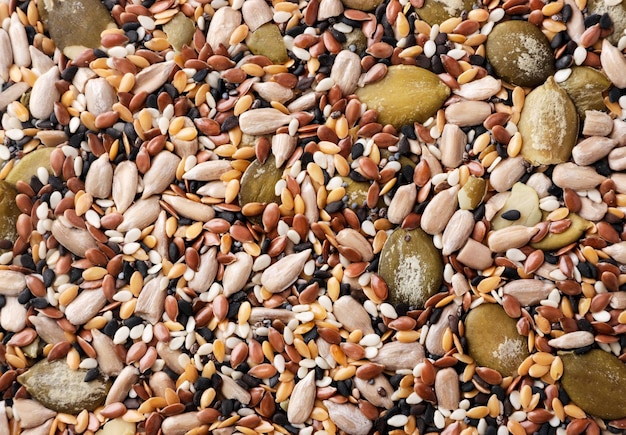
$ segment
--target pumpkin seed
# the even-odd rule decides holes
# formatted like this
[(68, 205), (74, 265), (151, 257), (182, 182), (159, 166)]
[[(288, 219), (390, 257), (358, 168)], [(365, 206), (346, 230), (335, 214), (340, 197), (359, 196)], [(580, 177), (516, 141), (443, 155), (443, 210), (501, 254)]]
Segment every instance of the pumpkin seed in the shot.
[[(602, 350), (596, 349), (581, 355), (574, 353), (564, 353), (560, 354), (563, 364), (563, 375), (561, 379), (561, 384), (574, 403), (590, 414), (605, 419), (618, 419), (626, 416), (626, 396), (614, 393), (621, 391), (626, 385), (626, 366), (615, 356)], [(593, 384), (593, 388), (588, 387)]]
[(532, 87), (539, 85), (545, 81), (550, 75), (554, 74), (554, 57), (548, 40), (537, 26), (525, 21), (507, 21), (494, 27), (487, 39), (486, 46), (486, 54), (497, 75), (508, 82), (519, 86)]
[(525, 338), (518, 333), (515, 320), (509, 317), (500, 305), (485, 303), (471, 310), (465, 320), (465, 324), (468, 352), (474, 359), (478, 365), (494, 369), (506, 376), (515, 374), (518, 367), (529, 354)]
[(578, 128), (578, 116), (574, 104), (565, 91), (555, 83), (551, 76), (543, 85), (535, 89), (527, 95), (525, 103), (521, 113), (518, 129), (521, 134), (523, 143), (520, 154), (528, 161), (534, 165), (553, 164), (565, 162), (570, 158), (572, 149), (576, 143)]
[(443, 267), (440, 254), (433, 244), (432, 240), (422, 229), (406, 230), (399, 227), (390, 235), (381, 252), (378, 270), (379, 275), (384, 279), (389, 288), (389, 302), (394, 303), (405, 303), (417, 307), (423, 307), (426, 300), (438, 291), (441, 285)]
[(395, 65), (388, 68), (387, 75), (381, 80), (358, 89), (356, 93), (360, 100), (370, 108), (378, 111), (378, 121), (382, 124), (391, 124), (398, 128), (404, 125), (425, 121), (436, 113), (450, 93), (450, 89), (433, 73), (420, 67), (405, 65)]

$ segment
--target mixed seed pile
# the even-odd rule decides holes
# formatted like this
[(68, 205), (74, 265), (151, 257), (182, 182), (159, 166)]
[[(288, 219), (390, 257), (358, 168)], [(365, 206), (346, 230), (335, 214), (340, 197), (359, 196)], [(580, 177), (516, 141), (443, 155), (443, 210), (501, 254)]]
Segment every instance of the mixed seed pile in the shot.
[(626, 233), (623, 220), (626, 209), (626, 3), (615, 0), (361, 0), (143, 0), (1, 0), (0, 5), (0, 137), (0, 434), (29, 435), (338, 434), (540, 434), (621, 433), (626, 425)]

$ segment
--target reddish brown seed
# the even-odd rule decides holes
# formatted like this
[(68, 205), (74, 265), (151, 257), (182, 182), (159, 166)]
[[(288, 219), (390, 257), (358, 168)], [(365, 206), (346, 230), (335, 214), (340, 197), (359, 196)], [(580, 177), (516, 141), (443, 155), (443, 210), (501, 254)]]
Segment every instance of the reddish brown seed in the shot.
[(221, 321), (225, 319), (228, 312), (229, 303), (227, 298), (223, 294), (219, 294), (214, 300), (213, 303), (213, 312), (216, 318), (217, 318)]
[(26, 346), (33, 342), (37, 336), (37, 332), (32, 328), (26, 328), (14, 334), (7, 343), (7, 344), (15, 346), (20, 347)]
[(605, 240), (611, 243), (619, 243), (621, 240), (618, 233), (613, 226), (606, 222), (602, 221), (596, 224), (597, 231), (599, 236)]
[(502, 375), (498, 371), (485, 367), (476, 367), (476, 374), (482, 379), (486, 382), (492, 385), (499, 385), (502, 381)]
[(100, 412), (101, 416), (108, 418), (112, 418), (110, 419), (121, 417), (126, 411), (126, 407), (123, 403), (119, 402), (114, 402), (104, 407)]
[(369, 380), (374, 378), (382, 373), (384, 369), (384, 365), (380, 364), (371, 363), (367, 363), (358, 367), (355, 374), (358, 378), (362, 379)]
[(566, 426), (566, 435), (578, 435), (583, 433), (587, 427), (590, 422), (586, 419), (574, 419)]
[(484, 127), (490, 130), (497, 126), (503, 126), (510, 120), (510, 115), (504, 112), (497, 112), (488, 116), (483, 123)]
[(415, 393), (420, 397), (425, 400), (432, 403), (436, 402), (436, 396), (434, 392), (433, 388), (420, 381), (415, 383), (414, 388)]
[(62, 341), (54, 344), (47, 356), (47, 360), (51, 362), (65, 357), (69, 351), (71, 347), (70, 343), (66, 341)]
[(265, 363), (267, 364), (260, 364), (253, 367), (248, 371), (249, 375), (262, 379), (266, 379), (270, 378), (276, 374), (277, 372), (276, 368), (271, 364)]
[(519, 318), (521, 315), (521, 306), (518, 300), (514, 297), (510, 295), (506, 294), (503, 297), (503, 307), (508, 316), (512, 318)]
[(369, 402), (364, 400), (359, 400), (358, 405), (358, 406), (360, 410), (366, 418), (373, 421), (379, 417), (379, 412), (377, 408)]
[(365, 349), (360, 345), (355, 343), (347, 342), (342, 342), (340, 346), (345, 355), (355, 360), (359, 360), (365, 357)]
[(359, 168), (363, 175), (367, 178), (373, 180), (377, 180), (379, 177), (379, 170), (377, 165), (373, 161), (373, 160), (368, 157), (362, 157), (358, 159), (359, 164)]
[(4, 391), (11, 386), (16, 379), (18, 374), (16, 370), (7, 370), (7, 371), (3, 373), (0, 377), (0, 391)]
[(526, 260), (524, 263), (524, 271), (526, 274), (530, 274), (534, 272), (543, 264), (544, 260), (544, 255), (543, 251), (538, 249), (533, 251), (532, 253), (528, 255)]
[(429, 386), (434, 385), (436, 374), (435, 368), (430, 360), (425, 359), (422, 366), (421, 375), (421, 381), (425, 384)]
[(580, 209), (582, 204), (580, 198), (577, 193), (573, 190), (565, 187), (563, 195), (565, 206), (572, 212), (577, 213)]
[(278, 352), (283, 352), (285, 349), (285, 345), (284, 340), (281, 333), (276, 330), (275, 328), (271, 327), (268, 332), (268, 339), (273, 348)]
[(37, 297), (46, 297), (46, 289), (44, 285), (42, 280), (37, 277), (33, 275), (26, 275), (26, 284), (28, 288), (33, 295)]
[(378, 297), (382, 300), (386, 299), (389, 291), (386, 283), (378, 274), (374, 273), (371, 277), (371, 281), (370, 281), (372, 289), (376, 295)]

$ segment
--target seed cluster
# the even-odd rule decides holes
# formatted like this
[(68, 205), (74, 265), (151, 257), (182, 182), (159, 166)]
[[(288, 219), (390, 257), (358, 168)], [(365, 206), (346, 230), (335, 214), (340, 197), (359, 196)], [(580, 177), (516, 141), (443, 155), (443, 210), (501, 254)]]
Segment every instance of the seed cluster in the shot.
[[(618, 433), (626, 427), (626, 402), (612, 396), (626, 385), (626, 232), (623, 224), (626, 207), (626, 121), (624, 7), (614, 0), (500, 1), (382, 0), (239, 0), (51, 1), (52, 7), (28, 0), (0, 3), (0, 138), (0, 338), (0, 433), (13, 434), (335, 434), (543, 434)], [(520, 69), (535, 65), (536, 38), (545, 37), (555, 59), (539, 86), (526, 88), (500, 80), (487, 47), (494, 27), (517, 21), (530, 23), (542, 33), (526, 38)], [(63, 4), (72, 2), (91, 16), (104, 18), (87, 27), (64, 25)], [(589, 377), (580, 388), (570, 380), (582, 362)], [(415, 252), (415, 240), (427, 240), (430, 250)], [(573, 149), (559, 149), (569, 133)], [(62, 388), (79, 382), (74, 395)], [(397, 270), (379, 270), (379, 264), (392, 264)], [(94, 37), (98, 48), (81, 47)], [(545, 153), (557, 161), (536, 162)], [(607, 404), (599, 409), (588, 403), (598, 400)]]

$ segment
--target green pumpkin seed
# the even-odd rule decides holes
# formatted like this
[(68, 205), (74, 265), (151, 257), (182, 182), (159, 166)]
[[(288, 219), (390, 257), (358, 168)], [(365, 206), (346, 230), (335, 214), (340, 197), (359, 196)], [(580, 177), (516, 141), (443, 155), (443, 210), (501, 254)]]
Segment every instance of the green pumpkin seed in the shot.
[[(263, 203), (280, 203), (280, 197), (275, 195), (275, 186), (277, 182), (281, 180), (283, 172), (282, 168), (276, 168), (274, 155), (270, 155), (263, 164), (256, 159), (250, 164), (242, 176), (239, 193), (239, 201), (242, 207), (247, 204), (256, 202)], [(260, 222), (261, 217), (257, 216), (250, 219)]]
[(576, 107), (578, 114), (581, 119), (585, 119), (585, 111), (592, 110), (607, 111), (605, 106), (602, 94), (610, 87), (611, 83), (603, 73), (590, 67), (574, 67), (568, 79), (558, 84), (567, 92)]
[(189, 44), (191, 42), (195, 29), (195, 25), (193, 21), (185, 16), (182, 12), (178, 12), (168, 23), (163, 26), (163, 30), (166, 34), (169, 42), (176, 50), (180, 51), (185, 44)]
[(459, 191), (458, 194), (459, 207), (464, 210), (474, 210), (482, 202), (487, 190), (487, 183), (485, 179), (472, 176), (470, 176), (467, 181)]
[(48, 408), (60, 412), (76, 415), (84, 409), (92, 411), (103, 404), (111, 384), (99, 378), (89, 382), (84, 381), (87, 370), (72, 370), (63, 359), (50, 362), (43, 359), (17, 378), (26, 389), (30, 395)]
[(516, 326), (517, 322), (506, 314), (501, 305), (485, 303), (469, 311), (464, 323), (469, 355), (473, 357), (478, 365), (496, 370), (505, 376), (513, 376), (519, 366), (529, 354), (526, 338), (519, 334)]
[(389, 237), (381, 252), (378, 269), (378, 273), (387, 283), (389, 290), (389, 302), (394, 304), (405, 303), (420, 309), (428, 299), (439, 290), (442, 282), (442, 275), (443, 267), (440, 254), (433, 244), (431, 237), (420, 229), (408, 230), (397, 228)]
[(391, 124), (397, 128), (416, 122), (424, 122), (436, 113), (450, 94), (450, 88), (443, 83), (436, 74), (420, 67), (405, 65), (389, 66), (386, 76), (382, 80), (365, 86), (356, 91), (358, 98), (370, 108), (378, 111), (378, 121), (382, 124)]
[(534, 165), (556, 164), (568, 161), (571, 156), (572, 149), (576, 143), (578, 131), (578, 116), (574, 104), (565, 91), (555, 83), (551, 76), (543, 85), (538, 87), (527, 95), (518, 125), (518, 129), (522, 137), (521, 155), (529, 162)]
[(55, 148), (48, 147), (40, 148), (27, 154), (14, 166), (6, 177), (6, 181), (14, 186), (19, 180), (29, 183), (32, 176), (35, 176), (39, 167), (43, 167), (50, 173), (52, 173), (50, 162), (50, 156)]
[(0, 239), (9, 240), (12, 242), (17, 239), (16, 222), (21, 212), (17, 207), (15, 200), (17, 193), (16, 189), (11, 185), (4, 181), (0, 181)]
[(573, 353), (564, 353), (560, 355), (563, 363), (563, 375), (561, 379), (561, 384), (573, 402), (589, 414), (604, 419), (618, 419), (626, 417), (626, 395), (620, 393), (626, 388), (626, 367), (623, 362), (613, 355), (602, 350), (594, 349), (587, 353), (580, 355)]
[(359, 29), (355, 29), (345, 35), (346, 41), (342, 45), (343, 50), (350, 50), (353, 46), (355, 52), (359, 54), (364, 52), (367, 47), (367, 39), (363, 32)]
[(43, 2), (47, 15), (47, 26), (51, 36), (57, 47), (61, 49), (65, 55), (71, 58), (75, 57), (86, 48), (96, 48), (100, 46), (100, 35), (102, 31), (110, 27), (116, 27), (107, 9), (99, 0), (48, 0)]
[(289, 59), (283, 37), (278, 27), (272, 23), (267, 23), (260, 27), (249, 35), (246, 40), (246, 43), (251, 52), (256, 55), (263, 55), (267, 57), (274, 63), (281, 63), (285, 62)]
[(424, 5), (420, 8), (416, 9), (416, 12), (420, 18), (428, 23), (429, 25), (440, 24), (447, 19), (460, 16), (463, 12), (472, 10), (478, 4), (473, 0), (425, 0)]
[(534, 87), (544, 82), (550, 75), (554, 74), (554, 56), (548, 40), (539, 28), (528, 22), (515, 20), (506, 22), (496, 25), (489, 35), (485, 46), (487, 57), (498, 76), (510, 83), (526, 87)]

